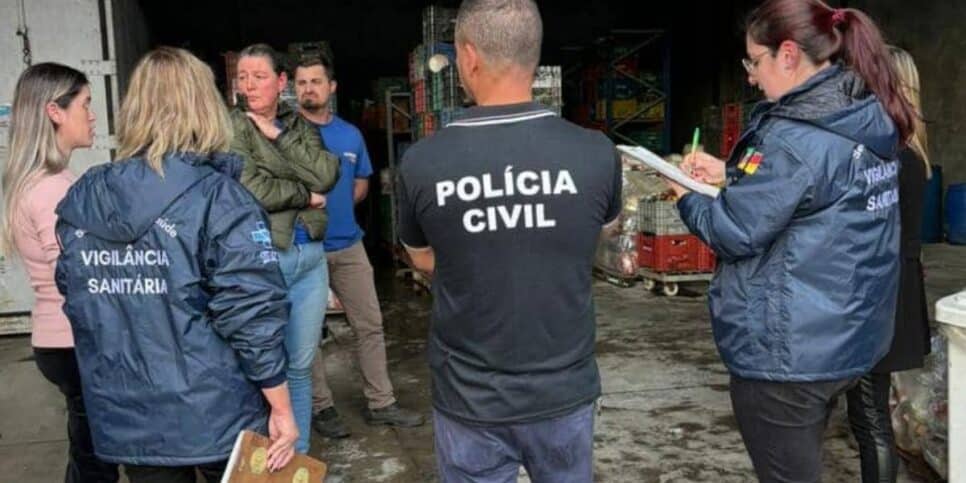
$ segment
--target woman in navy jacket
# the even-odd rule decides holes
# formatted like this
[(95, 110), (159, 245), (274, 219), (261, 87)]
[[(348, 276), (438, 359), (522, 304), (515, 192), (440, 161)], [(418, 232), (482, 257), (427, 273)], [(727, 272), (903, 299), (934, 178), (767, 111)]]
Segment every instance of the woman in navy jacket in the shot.
[(70, 190), (57, 209), (59, 220), (56, 231), (63, 247), (55, 275), (75, 335), (77, 356), (96, 455), (106, 461), (125, 464), (130, 481), (194, 482), (196, 468), (210, 481), (218, 481), (240, 430), (267, 432), (275, 442), (268, 452), (267, 469), (279, 468), (291, 460), (297, 435), (285, 379), (286, 358), (282, 334), (288, 315), (284, 286), (264, 213), (255, 199), (234, 179), (240, 171), (240, 159), (219, 152), (228, 149), (231, 133), (229, 117), (207, 66), (183, 49), (161, 48), (146, 55), (134, 71), (119, 116), (119, 161), (90, 169)]
[(689, 192), (675, 185), (680, 213), (687, 226), (713, 248), (721, 262), (709, 293), (713, 330), (720, 353), (731, 374), (731, 398), (740, 431), (760, 481), (820, 481), (822, 435), (831, 404), (884, 356), (892, 338), (899, 265), (898, 146), (910, 135), (914, 112), (900, 92), (888, 50), (872, 20), (855, 9), (832, 9), (819, 0), (767, 0), (748, 17), (746, 41), (747, 58), (743, 60), (750, 83), (762, 90), (767, 100), (756, 107), (748, 127), (726, 163), (704, 154), (689, 157), (683, 165), (704, 182), (727, 182), (717, 199)]

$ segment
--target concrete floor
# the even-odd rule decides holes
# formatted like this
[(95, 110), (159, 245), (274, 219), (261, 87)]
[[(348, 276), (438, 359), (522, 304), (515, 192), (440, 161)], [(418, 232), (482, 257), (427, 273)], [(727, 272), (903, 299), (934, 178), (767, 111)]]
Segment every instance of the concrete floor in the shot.
[[(647, 293), (639, 286), (621, 289), (599, 281), (595, 286), (598, 309), (598, 360), (603, 376), (603, 393), (595, 440), (596, 480), (603, 482), (747, 482), (755, 479), (735, 424), (727, 391), (727, 375), (713, 345), (704, 296), (694, 292), (673, 298)], [(350, 439), (332, 442), (315, 436), (311, 453), (330, 464), (330, 482), (433, 482), (435, 477), (431, 424), (417, 429), (370, 428), (363, 423), (360, 411), (365, 404), (352, 351), (353, 335), (342, 317), (329, 319), (333, 337), (323, 349), (338, 408), (354, 433)], [(60, 482), (66, 452), (64, 402), (55, 389), (43, 380), (32, 361), (28, 337), (8, 337), (0, 339), (0, 482)], [(380, 294), (386, 322), (390, 369), (400, 404), (430, 414), (429, 383), (424, 351), (430, 297), (417, 293), (387, 274), (381, 277)], [(930, 306), (939, 297), (966, 287), (966, 247), (927, 246), (924, 257)], [(824, 482), (859, 482), (857, 454), (841, 414), (834, 416), (827, 433)], [(904, 471), (900, 481), (916, 481)]]

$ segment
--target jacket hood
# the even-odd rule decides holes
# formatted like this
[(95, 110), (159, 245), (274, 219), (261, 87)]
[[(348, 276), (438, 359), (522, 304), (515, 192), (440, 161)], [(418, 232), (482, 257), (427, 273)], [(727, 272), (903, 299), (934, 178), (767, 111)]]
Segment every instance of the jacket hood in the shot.
[(142, 157), (136, 157), (91, 168), (73, 185), (57, 208), (58, 217), (73, 226), (107, 240), (118, 242), (132, 242), (142, 237), (171, 204), (190, 188), (205, 178), (219, 172), (237, 180), (241, 167), (241, 159), (234, 155), (222, 153), (207, 154), (187, 153), (167, 154), (163, 160), (163, 177), (153, 170)]
[(889, 159), (894, 158), (898, 149), (898, 133), (894, 123), (876, 96), (869, 91), (865, 83), (857, 73), (838, 64), (833, 64), (814, 75), (805, 83), (789, 92), (776, 102), (766, 104), (766, 115), (802, 121), (847, 138), (866, 146), (882, 158)]

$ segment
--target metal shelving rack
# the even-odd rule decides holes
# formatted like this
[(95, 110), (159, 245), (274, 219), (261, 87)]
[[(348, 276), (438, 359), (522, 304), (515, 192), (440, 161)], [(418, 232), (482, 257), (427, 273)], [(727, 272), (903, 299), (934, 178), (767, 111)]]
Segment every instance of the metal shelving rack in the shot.
[[(390, 224), (391, 239), (389, 243), (394, 264), (399, 261), (397, 246), (398, 235), (397, 230), (397, 219), (395, 182), (397, 166), (396, 137), (400, 135), (408, 135), (411, 141), (415, 141), (413, 126), (413, 115), (409, 112), (396, 106), (394, 101), (398, 99), (405, 99), (411, 110), (412, 104), (412, 94), (407, 91), (399, 91), (392, 88), (385, 91), (384, 101), (386, 106), (385, 112), (387, 151), (388, 166), (392, 179), (389, 191), (390, 199)], [(409, 124), (409, 129), (405, 131), (394, 131), (394, 112), (405, 117)]]
[[(631, 126), (649, 126), (662, 125), (662, 154), (670, 152), (671, 122), (670, 40), (665, 30), (644, 29), (642, 30), (612, 30), (611, 35), (615, 42), (622, 44), (633, 43), (627, 51), (611, 59), (608, 64), (606, 107), (605, 130), (615, 141), (635, 145), (640, 144), (621, 131)], [(614, 119), (613, 106), (615, 83), (616, 79), (628, 79), (640, 85), (647, 94), (653, 96), (650, 101), (640, 106), (632, 115), (622, 119)], [(655, 83), (620, 69), (621, 62), (629, 57), (641, 54), (646, 49), (660, 49), (661, 64), (659, 82)], [(652, 108), (662, 103), (664, 104), (664, 115), (662, 120), (647, 119), (643, 116)]]

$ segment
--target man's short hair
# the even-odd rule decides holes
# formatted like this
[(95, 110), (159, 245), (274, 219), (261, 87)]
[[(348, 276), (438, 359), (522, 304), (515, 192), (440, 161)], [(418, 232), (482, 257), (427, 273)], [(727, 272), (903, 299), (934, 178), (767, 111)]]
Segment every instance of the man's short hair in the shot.
[(311, 54), (300, 56), (296, 61), (297, 67), (307, 68), (319, 65), (323, 67), (329, 80), (331, 81), (335, 80), (335, 76), (334, 63), (328, 55), (321, 53), (316, 54)]
[(464, 0), (459, 8), (456, 25), (456, 41), (473, 44), (484, 59), (497, 64), (513, 64), (529, 69), (535, 70), (540, 60), (543, 28), (540, 14), (537, 6), (533, 0)]

